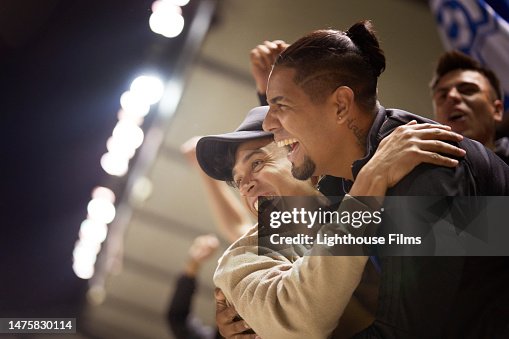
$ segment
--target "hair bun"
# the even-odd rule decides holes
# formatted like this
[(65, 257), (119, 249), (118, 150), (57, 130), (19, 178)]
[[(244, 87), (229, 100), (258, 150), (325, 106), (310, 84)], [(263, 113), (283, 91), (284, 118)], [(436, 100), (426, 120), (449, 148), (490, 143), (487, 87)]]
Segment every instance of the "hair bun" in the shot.
[(371, 66), (376, 78), (385, 70), (385, 57), (384, 53), (381, 49), (373, 28), (372, 23), (368, 20), (364, 20), (356, 23), (349, 28), (345, 33), (360, 50)]

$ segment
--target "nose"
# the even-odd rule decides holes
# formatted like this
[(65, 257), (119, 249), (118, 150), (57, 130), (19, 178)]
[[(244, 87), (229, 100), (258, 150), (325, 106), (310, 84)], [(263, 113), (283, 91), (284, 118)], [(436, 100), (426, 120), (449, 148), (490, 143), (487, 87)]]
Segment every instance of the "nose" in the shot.
[(249, 177), (247, 178), (243, 178), (240, 184), (239, 191), (242, 197), (243, 196), (248, 196), (249, 193), (254, 190), (255, 186), (256, 186), (255, 181)]
[(447, 94), (446, 99), (450, 101), (457, 101), (461, 100), (461, 95), (457, 89), (456, 86), (452, 86), (447, 92)]
[(278, 129), (281, 125), (280, 126), (279, 120), (276, 113), (275, 112), (272, 108), (270, 108), (263, 122), (262, 126), (264, 131), (269, 132), (273, 132)]

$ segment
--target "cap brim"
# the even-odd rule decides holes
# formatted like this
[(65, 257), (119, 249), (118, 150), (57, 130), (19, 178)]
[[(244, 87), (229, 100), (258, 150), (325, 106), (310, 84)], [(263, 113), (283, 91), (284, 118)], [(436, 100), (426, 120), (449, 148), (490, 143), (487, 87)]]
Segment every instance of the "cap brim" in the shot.
[(218, 135), (213, 135), (202, 137), (198, 142), (196, 148), (196, 154), (199, 165), (206, 174), (217, 180), (226, 181), (231, 180), (232, 176), (231, 174), (232, 170), (231, 165), (224, 160), (229, 148), (236, 145), (247, 141), (264, 138), (273, 137), (273, 133), (262, 131), (237, 131)]

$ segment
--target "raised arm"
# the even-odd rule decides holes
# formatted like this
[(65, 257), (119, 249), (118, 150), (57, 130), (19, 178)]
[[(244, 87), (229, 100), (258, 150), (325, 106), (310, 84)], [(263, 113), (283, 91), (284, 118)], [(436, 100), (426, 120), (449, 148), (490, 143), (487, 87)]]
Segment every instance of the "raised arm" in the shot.
[(205, 337), (205, 334), (211, 330), (192, 320), (191, 306), (197, 283), (196, 279), (200, 269), (205, 261), (209, 259), (215, 252), (219, 245), (218, 239), (213, 235), (205, 235), (196, 237), (189, 250), (189, 257), (182, 273), (179, 277), (167, 312), (167, 319), (171, 329), (176, 338), (196, 338)]
[(258, 45), (250, 51), (250, 67), (252, 76), (255, 81), (257, 92), (261, 105), (267, 105), (266, 97), (265, 95), (269, 76), (273, 65), (278, 55), (290, 45), (281, 40), (275, 40), (273, 41), (264, 41), (262, 44)]

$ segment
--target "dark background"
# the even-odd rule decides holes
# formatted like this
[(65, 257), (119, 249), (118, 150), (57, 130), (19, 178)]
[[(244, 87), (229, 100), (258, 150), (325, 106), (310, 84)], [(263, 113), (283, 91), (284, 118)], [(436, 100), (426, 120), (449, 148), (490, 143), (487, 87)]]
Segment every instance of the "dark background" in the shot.
[(86, 206), (90, 198), (91, 190), (105, 180), (106, 175), (100, 166), (100, 158), (106, 151), (105, 144), (116, 122), (120, 96), (129, 86), (131, 81), (148, 62), (151, 47), (163, 39), (151, 32), (148, 23), (152, 1), (139, 0), (2, 1), (0, 37), (0, 103), (2, 195), (1, 203), (0, 248), (0, 317), (38, 317), (69, 316), (78, 313), (87, 282), (77, 278), (72, 270), (72, 253), (81, 222), (86, 218)]

